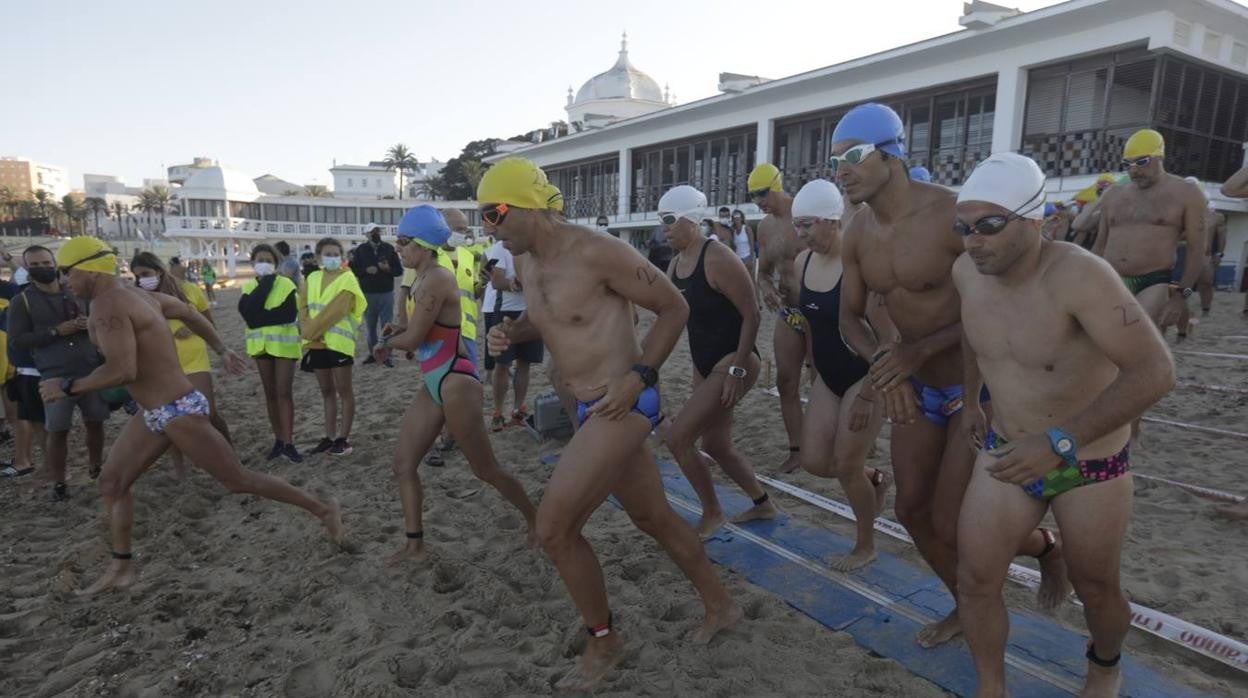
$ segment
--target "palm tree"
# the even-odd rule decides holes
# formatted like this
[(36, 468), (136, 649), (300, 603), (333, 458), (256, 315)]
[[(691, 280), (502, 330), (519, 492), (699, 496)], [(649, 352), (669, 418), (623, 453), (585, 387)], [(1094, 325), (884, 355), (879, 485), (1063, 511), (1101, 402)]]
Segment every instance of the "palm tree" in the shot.
[(431, 200), (445, 199), (447, 195), (449, 187), (447, 180), (441, 175), (431, 175), (424, 180), (420, 191)]
[(484, 166), (480, 161), (470, 160), (461, 161), (461, 170), (462, 174), (474, 196), (478, 185), (483, 177), (485, 170)]
[(111, 209), (118, 223), (118, 237), (125, 237), (124, 225), (124, 221), (128, 213), (126, 205), (119, 201), (112, 202)]
[(88, 213), (92, 214), (94, 218), (94, 228), (95, 236), (101, 237), (100, 218), (100, 213), (108, 215), (109, 205), (105, 199), (98, 197), (89, 197), (84, 200), (84, 210)]
[(388, 171), (398, 171), (399, 177), (398, 199), (403, 199), (404, 178), (405, 172), (416, 169), (420, 163), (411, 151), (403, 144), (396, 144), (387, 151), (383, 164)]
[(5, 208), (10, 219), (14, 217), (14, 212), (20, 199), (15, 191), (6, 185), (0, 188), (0, 205)]
[(314, 198), (330, 198), (331, 194), (326, 186), (315, 184), (309, 184), (304, 186), (305, 195)]
[(44, 190), (39, 190), (34, 193), (34, 199), (43, 217), (47, 217), (49, 204), (53, 201), (50, 193)]
[(65, 195), (60, 202), (60, 212), (64, 217), (66, 221), (66, 227), (70, 235), (74, 235), (74, 221), (82, 219), (84, 211), (81, 203), (76, 198), (71, 195)]
[[(172, 200), (172, 196), (168, 188), (162, 185), (155, 185), (143, 193), (147, 195), (149, 207), (149, 213), (154, 212), (159, 214), (161, 225), (161, 231), (164, 232), (166, 227), (166, 215), (169, 211)], [(149, 227), (152, 224), (149, 218)]]

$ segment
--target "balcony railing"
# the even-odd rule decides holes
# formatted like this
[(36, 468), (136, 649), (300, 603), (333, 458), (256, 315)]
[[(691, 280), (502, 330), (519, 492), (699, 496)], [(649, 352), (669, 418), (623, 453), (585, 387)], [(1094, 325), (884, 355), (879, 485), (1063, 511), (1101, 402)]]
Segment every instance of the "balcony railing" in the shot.
[(1025, 135), (1022, 142), (1021, 153), (1035, 160), (1049, 177), (1062, 177), (1086, 175), (1118, 171), (1122, 156), (1122, 148), (1128, 138), (1143, 125), (1129, 127), (1120, 127), (1109, 129), (1086, 130), (1061, 134), (1037, 134)]

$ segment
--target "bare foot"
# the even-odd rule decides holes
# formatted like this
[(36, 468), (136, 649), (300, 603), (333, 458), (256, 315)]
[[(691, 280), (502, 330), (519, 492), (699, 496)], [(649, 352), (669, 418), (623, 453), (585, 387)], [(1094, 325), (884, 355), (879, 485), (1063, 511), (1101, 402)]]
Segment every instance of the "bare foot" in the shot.
[(336, 498), (330, 497), (326, 503), (328, 510), (322, 517), (320, 517), (327, 530), (331, 542), (340, 547), (343, 543), (343, 529), (341, 515), (341, 507), (339, 502)]
[(787, 474), (794, 472), (800, 467), (800, 460), (798, 452), (790, 452), (789, 457), (779, 466), (778, 470), (780, 473)]
[(1055, 609), (1067, 599), (1072, 589), (1069, 581), (1060, 538), (1058, 536), (1054, 548), (1038, 560), (1041, 571), (1041, 583), (1037, 593), (1037, 602), (1040, 608), (1047, 610)]
[(886, 471), (878, 469), (874, 469), (876, 474), (872, 481), (875, 494), (876, 516), (884, 511), (885, 503), (888, 489), (892, 486), (894, 479), (893, 475)]
[(423, 540), (414, 539), (406, 541), (403, 547), (386, 558), (385, 565), (391, 566), (410, 561), (415, 562), (423, 561), (426, 557), (426, 553)]
[(535, 525), (529, 524), (526, 540), (526, 547), (532, 549), (536, 549), (540, 547), (540, 541), (537, 534)]
[(704, 512), (696, 527), (700, 539), (704, 540), (708, 538), (726, 523), (727, 519), (722, 510), (717, 510), (713, 513)]
[(588, 691), (597, 684), (624, 658), (624, 644), (619, 635), (614, 631), (604, 637), (590, 639), (583, 653), (578, 659), (573, 669), (555, 684), (556, 689), (563, 691)]
[(1234, 504), (1221, 505), (1214, 508), (1217, 516), (1228, 519), (1243, 521), (1248, 520), (1248, 500)]
[(712, 610), (708, 607), (706, 616), (703, 622), (693, 634), (691, 640), (698, 645), (707, 645), (720, 631), (730, 628), (744, 618), (744, 612), (738, 604), (729, 598), (727, 605), (719, 609)]
[(926, 649), (930, 649), (940, 645), (962, 634), (956, 608), (940, 621), (926, 625), (920, 629), (916, 636), (917, 644)]
[(106, 590), (115, 589), (123, 590), (128, 588), (135, 582), (137, 575), (133, 560), (123, 560), (113, 559), (103, 576), (89, 587), (77, 592), (78, 597), (88, 598)]
[(1080, 698), (1117, 698), (1122, 681), (1120, 667), (1116, 666), (1111, 668), (1102, 667), (1088, 661), (1085, 685), (1079, 694)]
[(830, 567), (835, 570), (843, 572), (849, 572), (863, 567), (876, 560), (877, 556), (876, 551), (872, 548), (861, 550), (856, 548), (849, 554), (843, 557), (830, 561)]
[(768, 520), (773, 519), (778, 515), (779, 511), (770, 498), (760, 504), (755, 505), (743, 512), (733, 517), (730, 522), (737, 523), (742, 523), (754, 520)]

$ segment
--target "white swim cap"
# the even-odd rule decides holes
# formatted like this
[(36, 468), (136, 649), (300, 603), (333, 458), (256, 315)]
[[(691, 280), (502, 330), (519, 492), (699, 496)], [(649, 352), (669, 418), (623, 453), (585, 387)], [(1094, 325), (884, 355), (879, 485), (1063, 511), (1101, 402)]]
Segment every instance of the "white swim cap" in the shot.
[(1045, 176), (1036, 163), (1030, 158), (1014, 153), (1005, 152), (992, 155), (980, 163), (962, 186), (957, 199), (958, 203), (975, 201), (995, 204), (1023, 218), (1039, 220), (1043, 219)]
[(1199, 186), (1200, 182), (1198, 178), (1194, 176), (1188, 176), (1183, 179), (1189, 183), (1194, 184)]
[(837, 187), (833, 183), (823, 179), (815, 179), (805, 184), (794, 198), (791, 211), (794, 218), (817, 218), (829, 220), (840, 220), (844, 212), (844, 206), (842, 197)]
[(707, 208), (707, 197), (700, 191), (689, 185), (679, 185), (667, 191), (660, 199), (658, 205), (658, 213), (663, 214), (673, 214), (680, 218), (686, 218), (696, 223), (700, 222)]

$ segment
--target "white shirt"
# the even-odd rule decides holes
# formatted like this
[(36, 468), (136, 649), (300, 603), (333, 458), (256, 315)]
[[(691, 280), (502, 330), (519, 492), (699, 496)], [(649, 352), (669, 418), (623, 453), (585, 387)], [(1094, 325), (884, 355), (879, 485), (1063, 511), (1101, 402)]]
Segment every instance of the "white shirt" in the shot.
[[(516, 275), (513, 255), (504, 246), (500, 240), (487, 249), (484, 256), (486, 265), (491, 260), (498, 260), (496, 268), (503, 270), (506, 278), (510, 281), (514, 280)], [(524, 311), (527, 307), (522, 293), (507, 291), (502, 291), (502, 312), (509, 312)], [(482, 313), (495, 313), (497, 291), (491, 282), (486, 287), (481, 307)]]
[(737, 255), (743, 260), (752, 257), (753, 251), (750, 242), (748, 225), (743, 225), (734, 235), (734, 241)]

